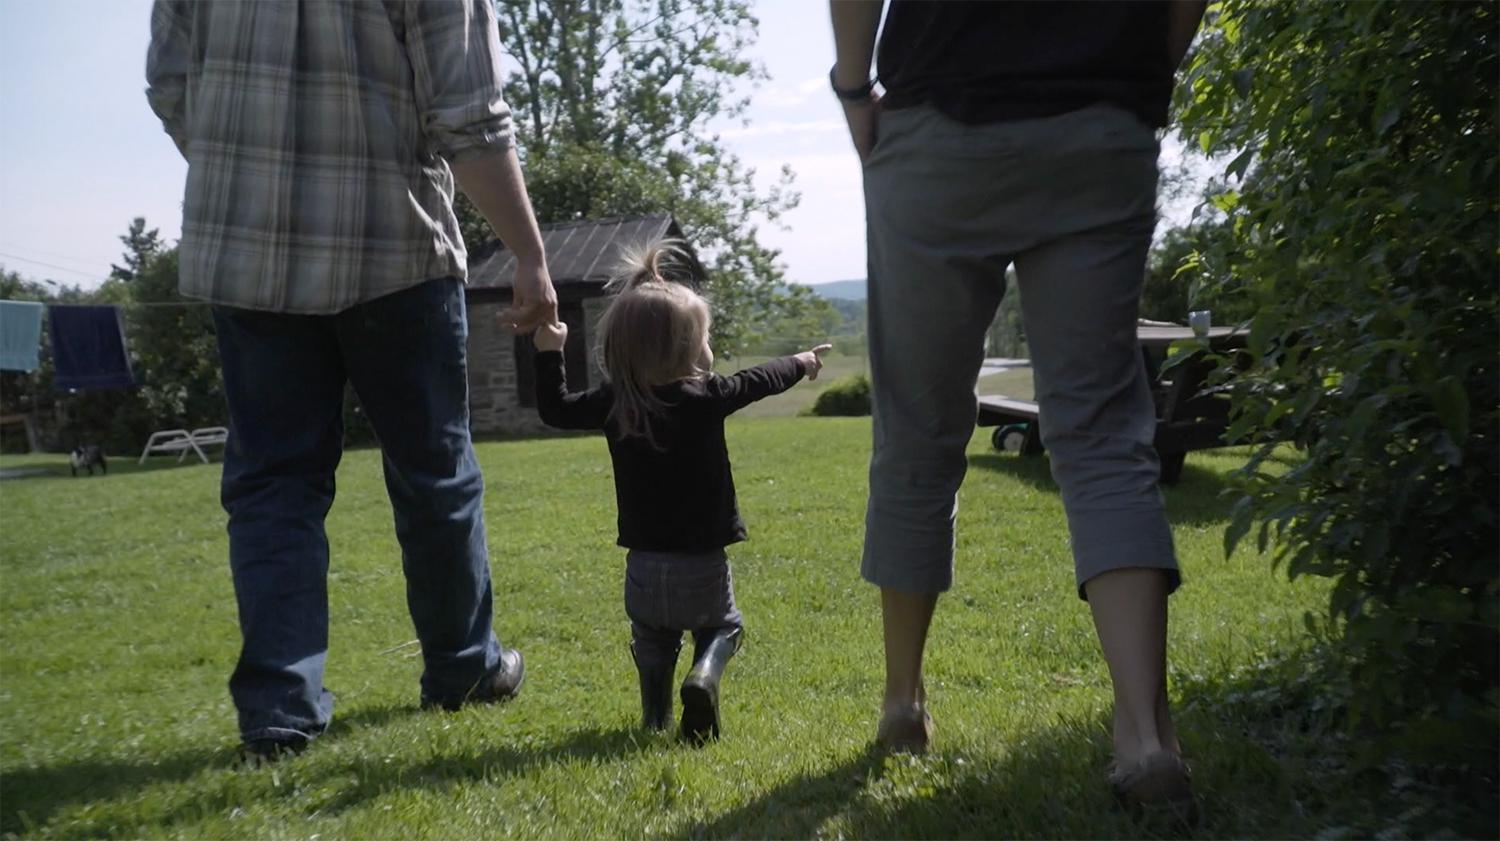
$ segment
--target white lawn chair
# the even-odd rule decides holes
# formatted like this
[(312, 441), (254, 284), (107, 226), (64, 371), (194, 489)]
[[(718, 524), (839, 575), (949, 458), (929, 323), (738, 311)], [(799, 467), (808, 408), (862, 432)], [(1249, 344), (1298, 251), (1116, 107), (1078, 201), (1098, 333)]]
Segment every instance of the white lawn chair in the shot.
[(211, 446), (223, 446), (227, 443), (228, 431), (226, 427), (209, 427), (192, 430), (176, 429), (153, 432), (147, 442), (138, 463), (143, 464), (151, 454), (178, 454), (178, 464), (183, 462), (189, 452), (196, 454), (204, 464), (210, 463), (210, 459), (203, 448)]

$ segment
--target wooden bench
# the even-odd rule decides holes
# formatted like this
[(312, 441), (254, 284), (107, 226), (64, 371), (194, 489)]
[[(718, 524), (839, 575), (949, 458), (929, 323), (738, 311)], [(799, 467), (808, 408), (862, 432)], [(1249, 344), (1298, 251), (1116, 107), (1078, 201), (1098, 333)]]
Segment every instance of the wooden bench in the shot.
[[(1205, 382), (1215, 364), (1196, 358), (1163, 370), (1167, 350), (1174, 341), (1193, 338), (1190, 329), (1152, 325), (1139, 328), (1140, 340), (1157, 414), (1157, 426), (1153, 444), (1161, 463), (1161, 483), (1171, 485), (1180, 480), (1187, 452), (1236, 444), (1225, 438), (1229, 414), (1228, 397), (1215, 388), (1205, 388)], [(1019, 451), (1023, 456), (1043, 453), (1039, 407), (1035, 402), (1001, 395), (980, 396), (978, 425), (998, 427), (991, 437), (996, 450), (1016, 449), (1016, 435), (1021, 435)], [(1232, 350), (1244, 347), (1245, 333), (1228, 328), (1214, 328), (1207, 337), (1217, 351)]]
[[(1044, 451), (1040, 436), (1039, 407), (1035, 402), (1001, 395), (979, 397), (979, 426), (995, 426), (991, 444), (998, 450), (1015, 450), (1024, 455), (1038, 455)], [(1021, 435), (1017, 446), (1007, 446), (1008, 440), (1014, 441), (1013, 435)]]

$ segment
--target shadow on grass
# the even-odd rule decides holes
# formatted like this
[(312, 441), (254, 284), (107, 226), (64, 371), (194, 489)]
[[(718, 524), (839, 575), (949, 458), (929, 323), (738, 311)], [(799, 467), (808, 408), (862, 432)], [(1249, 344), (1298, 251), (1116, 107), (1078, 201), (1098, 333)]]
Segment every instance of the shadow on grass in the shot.
[[(285, 774), (305, 774), (349, 780), (316, 806), (324, 814), (345, 811), (393, 790), (440, 789), (462, 782), (523, 775), (544, 766), (578, 760), (589, 762), (621, 758), (668, 743), (632, 727), (582, 729), (553, 742), (535, 745), (497, 745), (475, 756), (442, 756), (414, 764), (380, 762), (378, 757), (339, 766), (336, 759), (330, 764), (333, 743), (359, 732), (376, 729), (411, 716), (430, 716), (436, 724), (445, 713), (419, 711), (414, 707), (395, 706), (360, 708), (336, 717), (329, 729), (302, 757), (290, 759), (275, 767)], [(0, 813), (0, 832), (9, 835), (44, 829), (56, 816), (74, 807), (92, 804), (128, 804), (147, 788), (183, 783), (203, 773), (238, 769), (237, 746), (192, 749), (165, 756), (144, 756), (138, 761), (105, 758), (6, 771), (3, 781), (4, 798)], [(143, 830), (177, 825), (241, 806), (248, 791), (259, 790), (261, 771), (246, 770), (210, 784), (211, 790), (178, 802), (165, 813), (152, 814)], [(99, 814), (106, 819), (112, 808)], [(249, 789), (238, 780), (248, 780)]]
[(459, 783), (522, 776), (541, 767), (576, 761), (593, 762), (619, 760), (654, 747), (665, 747), (668, 743), (635, 727), (591, 728), (575, 731), (558, 741), (537, 745), (494, 745), (476, 756), (439, 756), (414, 764), (384, 764), (372, 762), (346, 768), (357, 780), (319, 807), (324, 813), (333, 814), (355, 808), (372, 799), (390, 792), (417, 789), (443, 789)]
[[(1174, 705), (1204, 817), (1191, 838), (1493, 837), (1500, 820), (1495, 770), (1415, 769), (1394, 760), (1363, 768), (1353, 761), (1362, 740), (1343, 731), (1324, 685), (1294, 658), (1225, 675), (1174, 679)], [(1103, 777), (1109, 754), (1106, 716), (1101, 711), (1002, 736), (1004, 748), (977, 753), (946, 747), (963, 741), (940, 730), (936, 753), (925, 757), (889, 757), (866, 746), (836, 759), (819, 759), (819, 769), (790, 778), (721, 813), (685, 818), (664, 835), (679, 839), (815, 837), (926, 838), (1183, 838), (1173, 827), (1138, 822), (1115, 807)], [(459, 784), (498, 782), (562, 763), (624, 760), (670, 743), (629, 726), (572, 731), (551, 742), (494, 745), (478, 751), (389, 764), (368, 749), (315, 753), (280, 766), (281, 784), (264, 771), (218, 775), (168, 794), (156, 811), (137, 812), (132, 804), (149, 786), (186, 781), (206, 771), (227, 769), (230, 750), (189, 750), (157, 760), (81, 762), (5, 774), (4, 833), (154, 835), (241, 807), (261, 805), (312, 815), (353, 810), (391, 792), (444, 790)], [(324, 737), (329, 742), (414, 715), (430, 715), (435, 728), (441, 716), (402, 707), (356, 709)], [(94, 805), (76, 823), (48, 825), (64, 809)]]
[(1226, 675), (1178, 680), (1174, 688), (1174, 714), (1193, 773), (1202, 819), (1194, 829), (1140, 820), (1117, 808), (1104, 777), (1110, 753), (1106, 714), (1062, 719), (1041, 730), (1015, 734), (1000, 756), (977, 756), (944, 749), (940, 730), (936, 753), (923, 758), (884, 757), (872, 750), (847, 758), (824, 770), (799, 776), (726, 813), (681, 823), (668, 835), (680, 839), (824, 837), (942, 839), (981, 838), (1250, 838), (1494, 837), (1500, 822), (1500, 798), (1495, 769), (1419, 769), (1390, 758), (1373, 768), (1356, 762), (1362, 739), (1345, 731), (1339, 713), (1305, 657), (1295, 656)]
[[(53, 815), (73, 805), (118, 800), (132, 793), (152, 786), (181, 782), (206, 771), (231, 767), (237, 762), (238, 744), (229, 746), (195, 748), (166, 756), (142, 756), (139, 761), (104, 758), (5, 771), (0, 787), (4, 793), (0, 806), (0, 831), (9, 834), (23, 831), (29, 826), (44, 826)], [(351, 732), (380, 727), (390, 722), (420, 713), (416, 707), (366, 707), (337, 715), (327, 732), (317, 743), (336, 740)]]
[(1076, 723), (1064, 722), (1041, 734), (1029, 734), (997, 759), (945, 752), (940, 740), (934, 753), (924, 757), (889, 756), (871, 747), (821, 772), (799, 776), (739, 807), (712, 818), (683, 823), (668, 835), (677, 839), (831, 837), (931, 839), (1156, 837), (1152, 827), (1138, 824), (1116, 809), (1103, 779), (1108, 757), (1103, 718)]
[(228, 763), (233, 754), (221, 749), (204, 748), (178, 753), (162, 758), (143, 758), (137, 762), (113, 759), (83, 760), (33, 768), (23, 768), (6, 771), (0, 784), (4, 792), (3, 803), (0, 807), (0, 831), (8, 835), (46, 826), (55, 814), (74, 805), (117, 799), (129, 793), (155, 784), (181, 782), (208, 768)]
[[(1222, 472), (1193, 464), (1191, 460), (1183, 466), (1180, 481), (1176, 485), (1163, 487), (1168, 520), (1174, 525), (1206, 525), (1229, 521), (1233, 499), (1232, 488)], [(973, 468), (988, 470), (1008, 476), (1046, 493), (1056, 493), (1058, 488), (1050, 473), (1050, 463), (1046, 457), (1024, 456), (996, 453), (981, 453), (969, 455), (969, 465)]]

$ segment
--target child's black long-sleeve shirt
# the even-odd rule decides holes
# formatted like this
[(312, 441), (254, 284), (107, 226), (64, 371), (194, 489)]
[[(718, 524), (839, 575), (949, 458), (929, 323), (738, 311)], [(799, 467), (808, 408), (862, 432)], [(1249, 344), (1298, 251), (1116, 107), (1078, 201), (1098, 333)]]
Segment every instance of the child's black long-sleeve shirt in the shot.
[(794, 357), (782, 357), (728, 376), (713, 375), (700, 379), (689, 379), (657, 388), (655, 393), (669, 405), (665, 414), (651, 420), (656, 446), (643, 437), (622, 438), (609, 418), (614, 396), (608, 383), (584, 392), (568, 392), (562, 353), (541, 351), (535, 355), (537, 406), (541, 419), (550, 426), (565, 429), (604, 429), (613, 462), (618, 511), (618, 545), (633, 549), (673, 552), (708, 552), (745, 539), (746, 528), (739, 513), (724, 433), (724, 417), (759, 399), (787, 390), (805, 375), (802, 364)]

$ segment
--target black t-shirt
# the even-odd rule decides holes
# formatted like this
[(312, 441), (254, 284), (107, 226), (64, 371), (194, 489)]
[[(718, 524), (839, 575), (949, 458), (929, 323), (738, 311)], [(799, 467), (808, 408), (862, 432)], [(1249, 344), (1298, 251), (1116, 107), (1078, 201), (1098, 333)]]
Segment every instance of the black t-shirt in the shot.
[(891, 0), (877, 56), (878, 77), (886, 90), (885, 108), (902, 108), (927, 103), (953, 119), (972, 124), (1052, 116), (1100, 103), (1111, 103), (1132, 111), (1157, 128), (1167, 123), (1174, 71), (1170, 57), (1168, 0), (1028, 0), (1024, 2), (933, 2), (929, 0)]
[(608, 383), (585, 392), (568, 392), (562, 353), (541, 351), (535, 355), (537, 407), (541, 419), (550, 426), (566, 429), (604, 429), (613, 463), (618, 512), (618, 545), (633, 549), (683, 553), (711, 551), (746, 539), (746, 528), (739, 513), (724, 433), (725, 417), (759, 399), (787, 390), (805, 375), (802, 365), (795, 357), (783, 357), (726, 377), (717, 375), (674, 383), (657, 389), (657, 396), (670, 405), (666, 415), (651, 421), (656, 446), (643, 437), (621, 437), (608, 416), (614, 400)]

